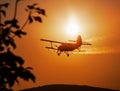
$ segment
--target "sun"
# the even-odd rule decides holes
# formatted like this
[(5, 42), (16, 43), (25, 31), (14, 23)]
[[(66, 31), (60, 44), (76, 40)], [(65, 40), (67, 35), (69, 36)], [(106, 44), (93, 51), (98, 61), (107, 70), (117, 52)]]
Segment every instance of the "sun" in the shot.
[(76, 36), (81, 32), (80, 25), (76, 19), (74, 18), (76, 17), (71, 17), (66, 25), (66, 31), (67, 35), (72, 36), (70, 37), (74, 36), (72, 37)]
[(66, 27), (66, 31), (68, 35), (73, 36), (77, 35), (79, 32), (79, 27), (77, 23), (75, 22), (69, 22), (67, 26)]

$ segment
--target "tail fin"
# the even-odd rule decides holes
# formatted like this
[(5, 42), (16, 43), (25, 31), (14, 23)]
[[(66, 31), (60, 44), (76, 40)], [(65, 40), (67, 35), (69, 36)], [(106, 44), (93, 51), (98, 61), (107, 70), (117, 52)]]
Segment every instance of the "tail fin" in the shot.
[(78, 35), (77, 40), (77, 42), (78, 46), (82, 45), (82, 39), (80, 35)]

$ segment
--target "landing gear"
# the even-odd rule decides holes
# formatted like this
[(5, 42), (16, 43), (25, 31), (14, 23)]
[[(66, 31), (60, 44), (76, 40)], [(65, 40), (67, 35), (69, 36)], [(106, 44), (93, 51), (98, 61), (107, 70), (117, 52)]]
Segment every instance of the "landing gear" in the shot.
[(57, 53), (59, 57), (61, 53), (62, 52), (58, 50)]
[(60, 56), (60, 53), (58, 53), (58, 56)]
[(78, 48), (79, 53), (80, 51), (80, 49)]
[(68, 57), (69, 55), (68, 51), (67, 50), (66, 52), (65, 52)]
[[(61, 51), (58, 50), (56, 53), (58, 54), (59, 57), (61, 53)], [(64, 51), (64, 52), (68, 57), (69, 55), (68, 51)]]
[(68, 56), (69, 56), (68, 52), (67, 55)]

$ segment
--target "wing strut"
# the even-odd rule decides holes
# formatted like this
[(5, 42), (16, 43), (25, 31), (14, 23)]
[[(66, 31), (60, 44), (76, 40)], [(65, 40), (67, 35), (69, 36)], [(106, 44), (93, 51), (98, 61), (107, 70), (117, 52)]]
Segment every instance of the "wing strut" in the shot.
[(53, 47), (52, 42), (50, 42), (51, 44), (52, 49)]

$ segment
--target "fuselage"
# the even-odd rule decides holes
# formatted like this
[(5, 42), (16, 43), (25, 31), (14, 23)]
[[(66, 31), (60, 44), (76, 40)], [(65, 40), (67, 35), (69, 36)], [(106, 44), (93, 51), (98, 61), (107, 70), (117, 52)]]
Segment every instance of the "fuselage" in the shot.
[(58, 50), (62, 51), (60, 52), (65, 51), (72, 51), (78, 48), (79, 47), (81, 47), (74, 43), (63, 43), (65, 44), (61, 44), (58, 48)]
[(61, 44), (58, 48), (58, 50), (62, 52), (63, 51), (72, 51), (79, 48), (82, 44), (82, 40), (80, 35), (79, 35), (76, 41), (76, 43), (65, 43)]

